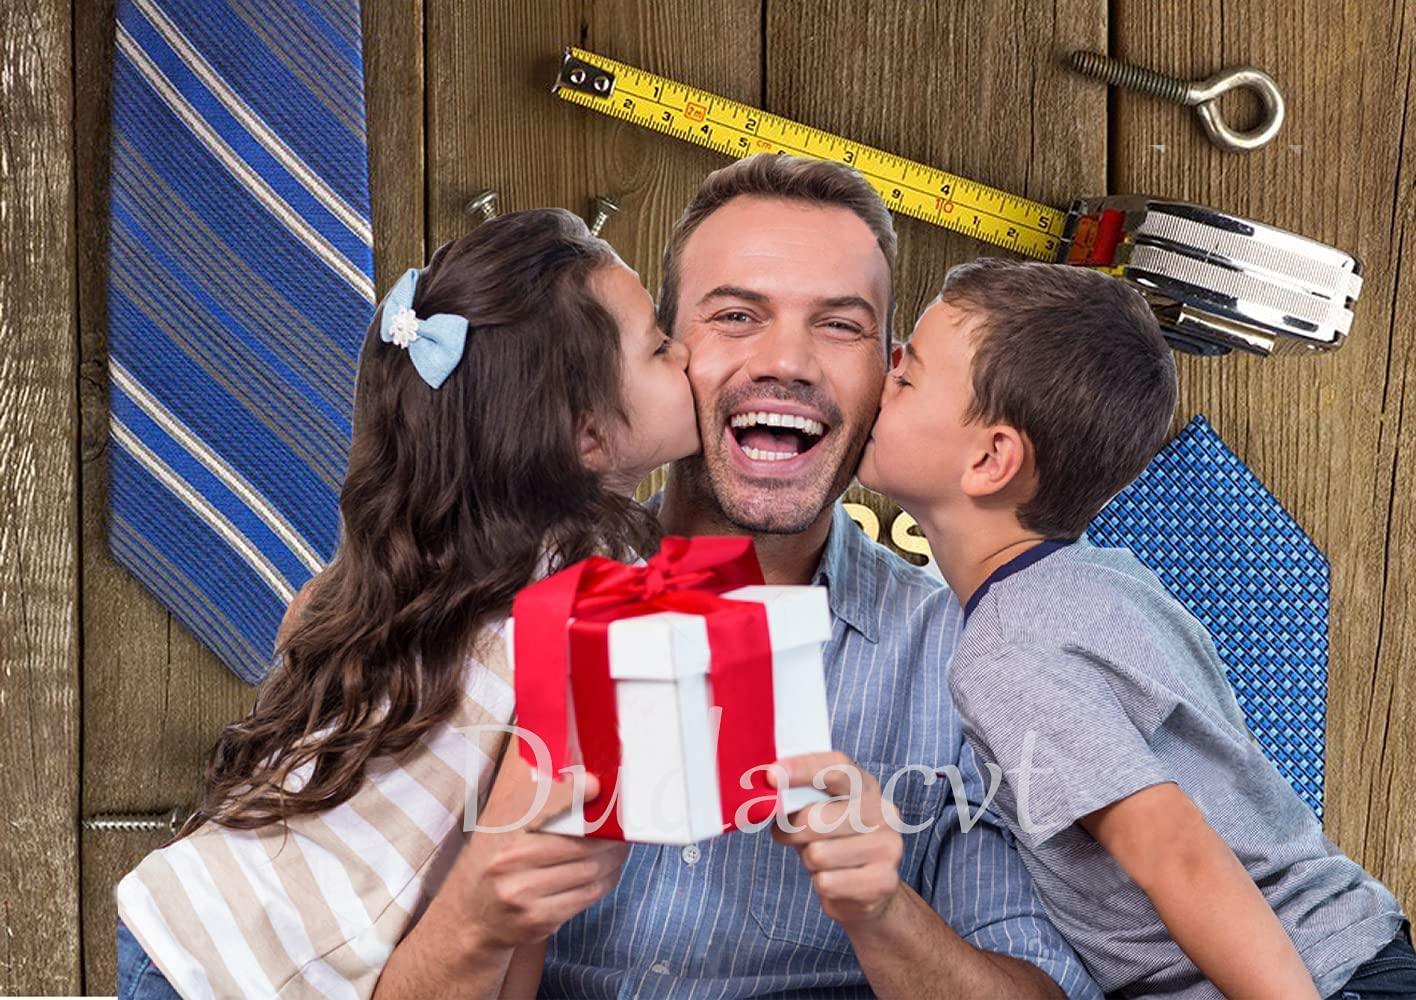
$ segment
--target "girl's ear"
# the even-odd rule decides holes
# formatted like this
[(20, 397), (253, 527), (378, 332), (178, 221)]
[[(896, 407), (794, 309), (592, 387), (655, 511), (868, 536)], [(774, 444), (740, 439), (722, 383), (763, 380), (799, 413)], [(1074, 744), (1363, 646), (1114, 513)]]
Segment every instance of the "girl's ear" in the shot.
[(585, 467), (595, 472), (605, 473), (610, 467), (610, 456), (605, 438), (597, 422), (591, 416), (587, 415), (581, 418), (578, 434), (578, 443), (581, 459)]

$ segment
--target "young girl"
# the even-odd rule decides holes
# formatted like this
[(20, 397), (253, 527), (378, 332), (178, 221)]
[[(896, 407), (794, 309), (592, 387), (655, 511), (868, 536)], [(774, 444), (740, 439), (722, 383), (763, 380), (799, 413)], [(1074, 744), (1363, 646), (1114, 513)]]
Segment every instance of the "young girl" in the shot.
[(535, 981), (537, 942), (614, 887), (623, 846), (527, 833), (470, 836), (463, 831), (469, 781), (480, 812), (506, 745), (500, 733), (471, 742), (461, 728), (509, 721), (515, 705), (501, 630), (515, 593), (535, 578), (595, 553), (630, 559), (656, 547), (656, 525), (628, 495), (645, 473), (699, 448), (684, 348), (659, 331), (651, 299), (634, 273), (571, 212), (542, 210), (502, 215), (438, 250), (425, 270), (408, 272), (376, 311), (361, 351), (348, 470), (340, 498), (342, 536), (335, 558), (296, 598), (276, 647), (277, 661), (247, 718), (226, 727), (209, 758), (200, 805), (173, 839), (149, 855), (118, 884), (119, 997), (186, 996), (370, 997), (398, 943), (432, 904), (452, 907), (476, 951), (476, 995), (498, 990), (518, 946)]

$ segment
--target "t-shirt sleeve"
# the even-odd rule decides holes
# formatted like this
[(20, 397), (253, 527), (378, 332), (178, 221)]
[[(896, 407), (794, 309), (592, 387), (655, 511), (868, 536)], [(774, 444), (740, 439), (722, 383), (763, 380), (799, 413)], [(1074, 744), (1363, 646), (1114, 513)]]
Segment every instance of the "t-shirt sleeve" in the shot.
[(1154, 707), (1133, 696), (1119, 694), (1113, 667), (1100, 658), (1073, 648), (1047, 648), (1010, 642), (974, 659), (951, 675), (951, 688), (971, 742), (982, 759), (999, 765), (1017, 803), (1012, 832), (1027, 846), (1036, 848), (1083, 817), (1147, 787), (1174, 779), (1148, 743), (1159, 721)]

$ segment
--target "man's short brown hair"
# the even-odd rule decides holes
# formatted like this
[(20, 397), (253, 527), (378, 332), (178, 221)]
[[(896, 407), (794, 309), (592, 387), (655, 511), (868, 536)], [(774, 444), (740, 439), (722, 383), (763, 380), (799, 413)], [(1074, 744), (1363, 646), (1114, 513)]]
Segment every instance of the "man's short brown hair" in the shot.
[(709, 174), (676, 223), (664, 252), (663, 278), (658, 299), (658, 313), (661, 326), (671, 337), (674, 333), (680, 277), (679, 264), (685, 242), (709, 215), (736, 197), (749, 195), (800, 201), (816, 205), (844, 207), (858, 216), (872, 232), (886, 261), (890, 279), (891, 297), (884, 323), (884, 339), (888, 357), (895, 302), (893, 289), (897, 244), (892, 218), (880, 197), (857, 170), (835, 162), (800, 158), (784, 154), (761, 153), (732, 163)]
[(968, 420), (1011, 425), (1032, 441), (1038, 474), (1037, 493), (1017, 511), (1021, 525), (1051, 538), (1077, 539), (1104, 505), (1142, 471), (1165, 441), (1178, 399), (1174, 357), (1149, 306), (1140, 293), (1116, 279), (1082, 267), (982, 257), (949, 270), (939, 300), (979, 314), (981, 321), (975, 332), (972, 371), (973, 400), (967, 415)]

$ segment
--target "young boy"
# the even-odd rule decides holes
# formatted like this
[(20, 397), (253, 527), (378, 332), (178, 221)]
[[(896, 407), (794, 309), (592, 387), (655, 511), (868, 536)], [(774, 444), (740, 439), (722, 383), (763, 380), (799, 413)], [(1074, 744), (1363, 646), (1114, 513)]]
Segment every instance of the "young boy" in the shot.
[(950, 687), (980, 762), (1004, 771), (994, 804), (1013, 832), (1048, 912), (1106, 992), (1123, 996), (1214, 997), (1416, 996), (1416, 961), (1402, 909), (1390, 892), (1324, 837), (1319, 822), (1263, 754), (1247, 728), (1208, 633), (1127, 550), (1094, 547), (1083, 532), (1104, 504), (1141, 472), (1165, 439), (1176, 403), (1176, 368), (1153, 315), (1140, 295), (1117, 280), (1078, 267), (984, 259), (952, 269), (888, 379), (880, 414), (860, 467), (861, 482), (896, 499), (920, 523), (952, 592), (940, 596), (964, 605), (964, 628), (951, 668)]

